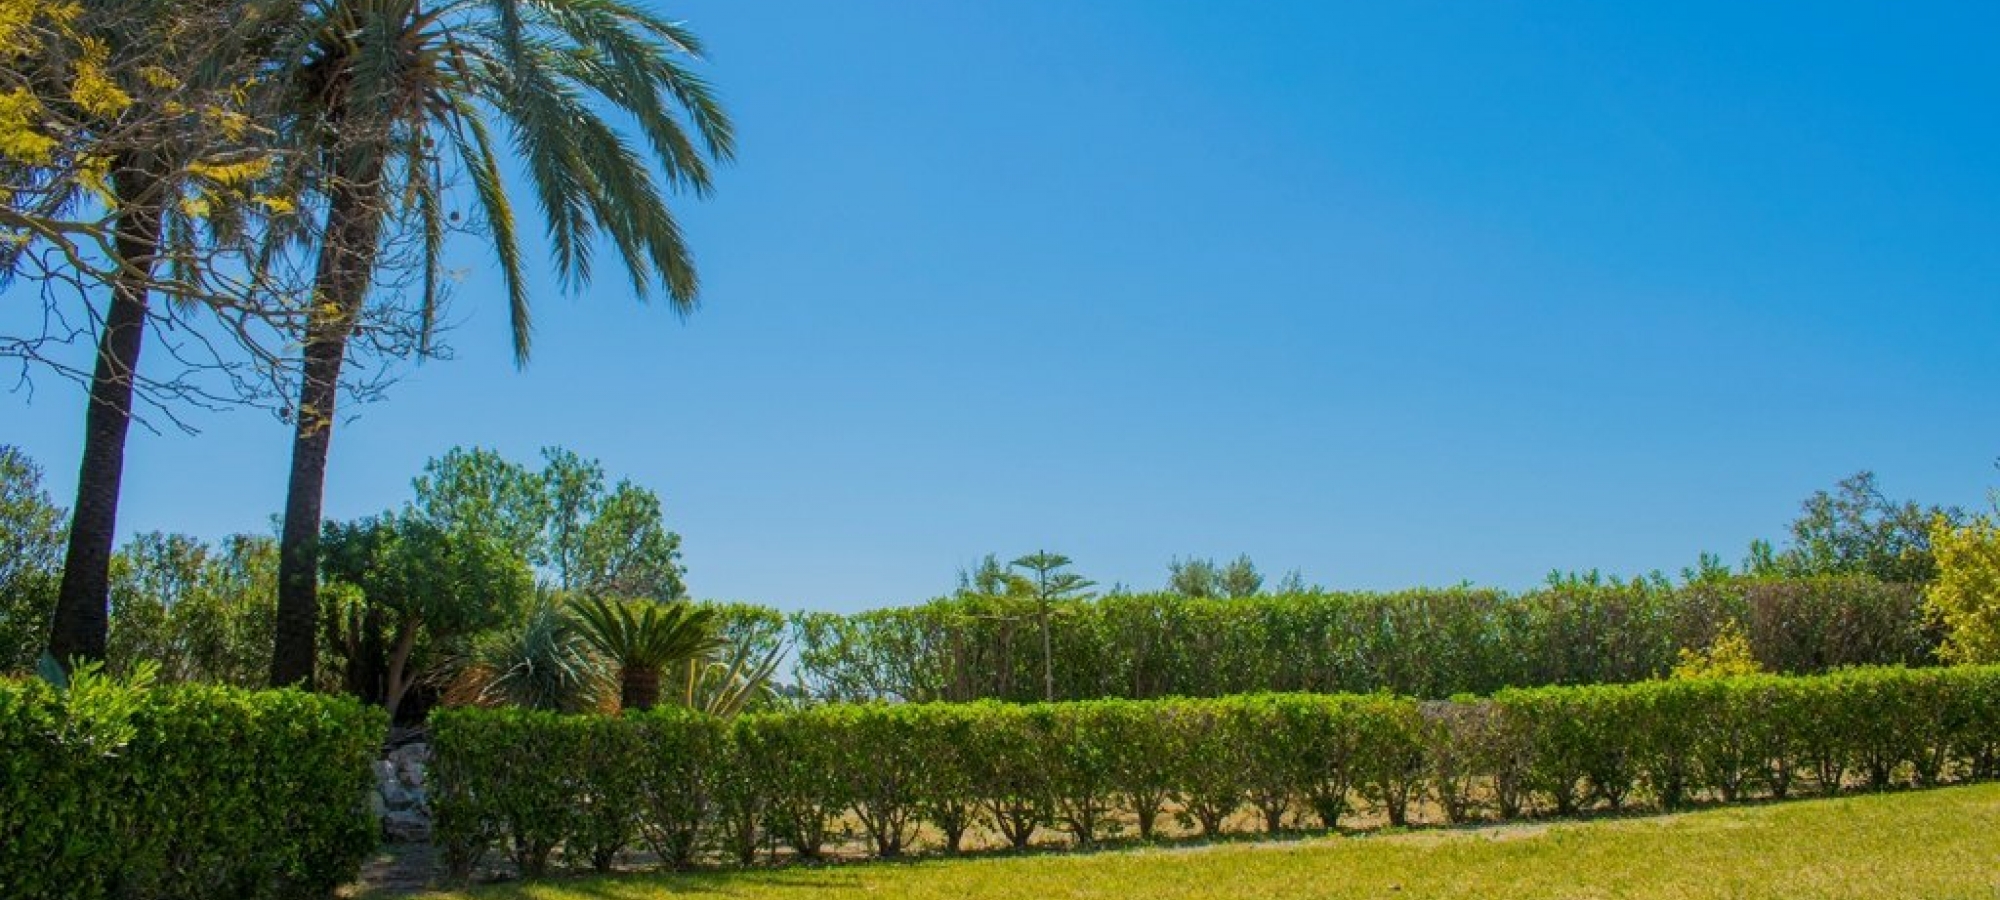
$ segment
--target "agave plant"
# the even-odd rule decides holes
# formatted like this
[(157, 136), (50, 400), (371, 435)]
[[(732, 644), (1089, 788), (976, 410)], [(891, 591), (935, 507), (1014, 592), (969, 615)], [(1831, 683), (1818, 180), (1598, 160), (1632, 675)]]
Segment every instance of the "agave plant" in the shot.
[(735, 644), (728, 652), (706, 660), (690, 660), (687, 664), (687, 676), (683, 704), (689, 708), (714, 716), (733, 717), (752, 705), (769, 701), (775, 695), (771, 682), (788, 647), (781, 642), (760, 653), (748, 644)]
[(608, 707), (609, 686), (602, 663), (582, 629), (553, 596), (538, 596), (513, 623), (478, 636), (465, 646), (446, 669), (445, 699), (449, 704), (504, 705), (567, 712), (598, 710)]
[(592, 598), (578, 601), (572, 610), (579, 634), (617, 667), (621, 706), (627, 709), (650, 709), (658, 704), (661, 694), (661, 676), (664, 671), (689, 664), (703, 664), (725, 644), (715, 633), (713, 611), (683, 602), (626, 601)]

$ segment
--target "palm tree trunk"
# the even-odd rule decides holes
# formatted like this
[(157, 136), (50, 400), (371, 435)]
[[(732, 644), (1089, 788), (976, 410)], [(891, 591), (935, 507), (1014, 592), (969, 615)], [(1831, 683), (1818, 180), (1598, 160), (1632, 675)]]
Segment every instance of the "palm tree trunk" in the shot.
[(114, 249), (119, 267), (112, 280), (112, 294), (97, 352), (86, 415), (86, 429), (61, 583), (48, 646), (50, 655), (66, 667), (73, 658), (104, 659), (108, 632), (109, 568), (114, 545), (125, 451), (133, 407), (134, 385), (147, 315), (147, 294), (160, 237), (159, 181), (150, 170), (150, 160), (122, 154), (114, 165), (114, 186), (119, 210), (114, 232)]
[(621, 670), (621, 708), (631, 710), (646, 710), (655, 707), (659, 702), (661, 675), (659, 668), (627, 665)]
[(344, 352), (369, 291), (382, 224), (380, 201), (384, 157), (363, 152), (347, 177), (339, 179), (331, 192), (326, 232), (315, 276), (314, 311), (307, 329), (299, 402), (294, 412), (293, 456), (280, 541), (278, 592), (271, 685), (311, 687), (316, 659), (318, 538), (321, 526), (324, 484)]

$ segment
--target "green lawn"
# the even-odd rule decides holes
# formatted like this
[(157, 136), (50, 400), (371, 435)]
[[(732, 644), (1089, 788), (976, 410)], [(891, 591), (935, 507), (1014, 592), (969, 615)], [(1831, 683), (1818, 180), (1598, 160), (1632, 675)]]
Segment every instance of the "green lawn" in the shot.
[(1723, 809), (1681, 815), (1545, 825), (1529, 824), (1385, 835), (1006, 858), (996, 857), (701, 874), (562, 879), (533, 885), (507, 884), (425, 897), (495, 900), (636, 900), (640, 898), (952, 898), (1221, 898), (1225, 897), (1548, 898), (1903, 898), (1989, 900), (2000, 898), (2000, 784)]

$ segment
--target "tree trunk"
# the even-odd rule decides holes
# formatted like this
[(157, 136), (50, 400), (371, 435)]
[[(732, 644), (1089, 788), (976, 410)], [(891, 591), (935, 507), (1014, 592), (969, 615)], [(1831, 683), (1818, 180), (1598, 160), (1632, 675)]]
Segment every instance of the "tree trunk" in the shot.
[(412, 621), (399, 622), (397, 637), (388, 659), (388, 679), (384, 699), (384, 706), (392, 727), (395, 723), (398, 711), (411, 680), (408, 673), (408, 665), (418, 634), (417, 623)]
[(657, 705), (659, 700), (661, 676), (659, 669), (652, 667), (628, 665), (622, 668), (620, 680), (621, 694), (621, 708), (631, 710), (647, 710)]
[(108, 632), (109, 569), (116, 536), (116, 522), (126, 444), (133, 406), (134, 384), (147, 314), (147, 294), (160, 238), (159, 180), (149, 171), (151, 160), (122, 154), (114, 164), (114, 184), (119, 210), (113, 236), (118, 265), (90, 384), (84, 443), (62, 577), (47, 650), (66, 669), (73, 658), (104, 659)]
[(314, 310), (307, 328), (299, 403), (294, 411), (295, 429), (292, 461), (280, 542), (278, 593), (271, 681), (275, 687), (312, 685), (316, 659), (318, 547), (325, 477), (345, 349), (369, 293), (383, 216), (381, 205), (383, 155), (363, 153), (349, 176), (339, 179), (332, 189), (324, 243), (315, 275)]
[(1054, 702), (1055, 696), (1049, 602), (1047, 596), (1042, 596), (1039, 600), (1040, 626), (1043, 662), (1044, 702)]

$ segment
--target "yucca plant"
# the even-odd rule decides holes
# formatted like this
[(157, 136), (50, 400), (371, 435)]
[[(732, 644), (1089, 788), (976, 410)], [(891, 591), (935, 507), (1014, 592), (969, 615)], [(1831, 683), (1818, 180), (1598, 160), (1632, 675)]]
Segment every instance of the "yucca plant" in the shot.
[(557, 598), (542, 595), (529, 604), (514, 621), (501, 628), (478, 635), (460, 649), (445, 667), (445, 702), (456, 705), (509, 706), (565, 712), (577, 712), (608, 709), (609, 683), (593, 644)]
[(713, 611), (683, 602), (632, 601), (591, 598), (576, 602), (572, 613), (581, 636), (617, 667), (621, 705), (627, 709), (647, 710), (659, 704), (662, 672), (680, 666), (704, 663), (725, 644), (715, 632)]
[(736, 644), (726, 653), (717, 653), (712, 659), (690, 660), (686, 665), (687, 678), (683, 704), (689, 708), (714, 716), (730, 718), (757, 704), (768, 702), (775, 696), (772, 681), (787, 649), (787, 645), (779, 644), (761, 652), (746, 644)]

